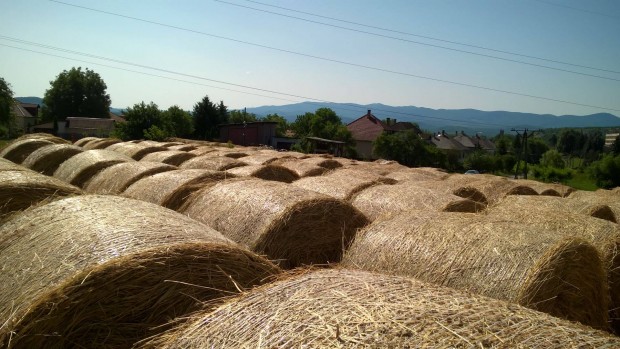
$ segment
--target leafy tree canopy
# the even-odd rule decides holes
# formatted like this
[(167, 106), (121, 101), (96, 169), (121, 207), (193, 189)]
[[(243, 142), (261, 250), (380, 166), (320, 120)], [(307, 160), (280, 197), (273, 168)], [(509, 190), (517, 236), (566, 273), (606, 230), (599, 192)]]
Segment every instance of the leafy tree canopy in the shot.
[(321, 108), (312, 113), (307, 112), (303, 115), (297, 116), (296, 121), (290, 125), (293, 130), (300, 139), (300, 142), (294, 146), (295, 150), (301, 151), (306, 153), (312, 151), (310, 142), (308, 142), (307, 137), (317, 137), (332, 140), (342, 141), (345, 142), (345, 151), (348, 156), (354, 156), (355, 150), (354, 148), (355, 142), (350, 132), (342, 122), (340, 118), (334, 111), (329, 108)]
[(257, 116), (253, 113), (248, 113), (244, 110), (232, 110), (229, 114), (229, 123), (233, 123), (254, 122), (258, 120)]
[(612, 152), (616, 155), (620, 155), (620, 135), (618, 135), (615, 139), (614, 143), (612, 145)]
[(276, 127), (276, 136), (280, 137), (284, 137), (289, 126), (287, 120), (283, 117), (276, 113), (274, 114), (269, 114), (261, 119), (261, 121), (274, 121), (278, 123)]
[(190, 137), (194, 132), (194, 125), (192, 117), (190, 113), (181, 109), (178, 105), (174, 105), (167, 110), (162, 112), (161, 117), (161, 123), (167, 137)]
[(8, 132), (11, 124), (13, 120), (11, 109), (13, 102), (13, 92), (9, 83), (7, 83), (4, 79), (0, 77), (0, 136), (9, 136)]
[(389, 134), (384, 132), (376, 139), (373, 145), (373, 150), (374, 154), (385, 159), (398, 161), (401, 164), (412, 167), (427, 166), (431, 166), (440, 167), (445, 164), (446, 155), (431, 145), (424, 142), (414, 131), (409, 130), (401, 132)]
[(205, 96), (202, 100), (195, 104), (193, 109), (194, 127), (194, 136), (200, 139), (214, 139), (219, 137), (219, 125), (228, 122), (228, 113), (227, 108), (221, 100), (218, 106), (210, 101), (209, 97)]
[(556, 150), (555, 149), (551, 149), (544, 153), (541, 158), (540, 163), (543, 166), (556, 168), (561, 169), (565, 167), (565, 163), (563, 158), (561, 154)]
[(160, 130), (163, 128), (161, 114), (161, 112), (156, 104), (152, 102), (148, 104), (142, 102), (126, 109), (124, 115), (126, 123), (116, 123), (115, 135), (123, 140), (127, 140), (147, 138), (150, 139), (149, 135), (145, 135), (145, 131), (149, 130), (152, 132), (157, 133), (159, 132), (155, 129), (150, 130), (152, 126), (156, 127)]
[(600, 160), (593, 163), (589, 168), (590, 173), (596, 180), (597, 185), (604, 188), (611, 188), (615, 187), (620, 186), (620, 155), (608, 154)]

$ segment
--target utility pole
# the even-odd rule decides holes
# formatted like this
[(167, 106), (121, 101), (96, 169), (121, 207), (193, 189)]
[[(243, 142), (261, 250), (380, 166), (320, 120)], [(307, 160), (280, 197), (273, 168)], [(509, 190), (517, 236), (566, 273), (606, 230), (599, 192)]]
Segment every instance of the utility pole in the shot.
[[(522, 151), (517, 154), (519, 155), (523, 154), (523, 157), (525, 161), (524, 170), (524, 171), (523, 175), (526, 180), (527, 178), (527, 147), (528, 129), (526, 128), (524, 129), (511, 129), (512, 132), (516, 132), (517, 133), (517, 137), (521, 136), (520, 132), (524, 132), (523, 133), (521, 144), (521, 150)], [(517, 163), (516, 165), (514, 179), (518, 179), (519, 168), (520, 166), (521, 156), (517, 156)]]

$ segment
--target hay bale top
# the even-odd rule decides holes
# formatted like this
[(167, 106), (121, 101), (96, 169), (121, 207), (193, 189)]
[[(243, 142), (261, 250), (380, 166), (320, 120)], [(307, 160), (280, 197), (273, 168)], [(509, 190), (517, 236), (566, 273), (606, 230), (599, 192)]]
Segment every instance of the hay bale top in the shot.
[(185, 143), (177, 142), (161, 142), (150, 140), (143, 140), (139, 141), (136, 141), (137, 144), (147, 147), (165, 147), (167, 148), (173, 146), (183, 145)]
[(577, 190), (569, 194), (569, 199), (576, 199), (590, 202), (605, 203), (611, 203), (620, 200), (620, 191), (612, 190), (599, 189), (595, 191), (591, 191)]
[(314, 191), (343, 200), (350, 200), (359, 192), (371, 186), (382, 184), (392, 184), (396, 181), (391, 179), (368, 172), (349, 169), (336, 169), (322, 176), (314, 177), (306, 177), (294, 182), (293, 185), (305, 189)]
[(0, 158), (0, 171), (4, 171), (8, 170), (13, 171), (19, 170), (20, 171), (29, 171), (31, 170), (21, 165), (15, 163), (9, 160), (2, 158)]
[(307, 177), (318, 176), (325, 174), (328, 170), (327, 168), (314, 165), (315, 164), (307, 163), (299, 159), (289, 158), (281, 159), (273, 163), (281, 166), (286, 168), (296, 173), (299, 178)]
[(160, 146), (145, 146), (141, 144), (136, 144), (128, 142), (123, 142), (121, 143), (117, 143), (109, 146), (105, 149), (118, 152), (128, 156), (136, 160), (140, 160), (146, 155), (155, 152), (164, 151), (168, 149)]
[(105, 149), (111, 145), (123, 142), (119, 139), (111, 138), (105, 138), (103, 139), (99, 139), (91, 141), (83, 145), (82, 147), (86, 150)]
[(210, 146), (197, 146), (197, 148), (193, 150), (188, 151), (189, 153), (194, 154), (198, 156), (212, 152), (215, 152), (216, 150), (214, 147)]
[(451, 175), (442, 170), (434, 168), (422, 167), (420, 168), (411, 168), (403, 169), (391, 172), (385, 176), (391, 178), (392, 178), (400, 182), (403, 181), (421, 181), (438, 180), (436, 181), (444, 180)]
[(249, 165), (266, 165), (274, 162), (275, 161), (279, 160), (281, 157), (270, 155), (272, 154), (267, 154), (257, 153), (259, 154), (254, 154), (238, 158), (238, 160), (243, 162)]
[(397, 214), (400, 212), (409, 210), (428, 211), (463, 212), (468, 212), (472, 213), (484, 211), (487, 206), (452, 194), (416, 186), (406, 182), (393, 185), (377, 185), (362, 190), (352, 199), (352, 205), (362, 212), (372, 221), (381, 215), (392, 214)]
[(85, 185), (84, 190), (90, 193), (103, 194), (120, 194), (131, 185), (142, 178), (163, 172), (175, 170), (177, 167), (170, 165), (154, 162), (124, 162), (116, 164), (104, 169), (100, 172), (94, 175), (90, 181)]
[(227, 157), (235, 159), (237, 159), (251, 155), (252, 151), (242, 151), (230, 150), (230, 148), (225, 148), (226, 150), (221, 149), (223, 148), (216, 148), (216, 150), (212, 152), (206, 153), (205, 155), (213, 157)]
[(23, 161), (22, 165), (31, 169), (34, 171), (50, 176), (55, 172), (59, 165), (76, 154), (83, 152), (83, 148), (69, 144), (52, 144), (41, 147), (33, 152)]
[(308, 154), (303, 153), (295, 151), (286, 151), (270, 149), (259, 149), (258, 152), (262, 154), (269, 155), (276, 157), (284, 158), (288, 158), (305, 159), (310, 157), (310, 155)]
[(11, 142), (3, 148), (0, 152), (0, 156), (17, 164), (21, 164), (30, 154), (39, 148), (47, 145), (56, 144), (48, 139), (38, 139), (27, 139), (15, 140)]
[(358, 162), (357, 166), (355, 166), (355, 170), (362, 170), (383, 176), (386, 176), (391, 173), (408, 169), (409, 168), (394, 161), (380, 160), (382, 159), (372, 162)]
[(73, 144), (77, 146), (82, 147), (86, 144), (92, 141), (100, 140), (103, 138), (88, 136), (90, 137), (84, 137), (74, 142)]
[(178, 166), (184, 162), (192, 158), (196, 157), (196, 155), (189, 153), (185, 151), (177, 150), (167, 150), (165, 151), (161, 151), (150, 153), (141, 158), (140, 161), (159, 162), (171, 165)]
[(237, 177), (253, 177), (265, 180), (282, 182), (287, 183), (292, 183), (300, 178), (297, 173), (285, 167), (278, 165), (269, 164), (267, 165), (255, 165), (236, 167), (226, 170), (226, 172)]
[(58, 178), (68, 183), (81, 187), (98, 172), (107, 167), (122, 162), (133, 162), (133, 159), (121, 153), (103, 149), (98, 149), (94, 150), (87, 150), (72, 157), (62, 163), (54, 173), (54, 177)]
[(196, 145), (188, 144), (175, 144), (177, 145), (173, 145), (166, 147), (170, 150), (184, 151), (186, 152), (190, 151), (195, 150), (198, 148)]
[(327, 169), (334, 169), (342, 167), (341, 163), (335, 160), (321, 157), (311, 157), (307, 158), (302, 160), (302, 161), (307, 164), (313, 165), (326, 168)]
[(180, 166), (180, 168), (185, 169), (202, 169), (218, 171), (223, 171), (237, 167), (246, 166), (246, 164), (242, 162), (232, 158), (226, 157), (213, 157), (207, 154), (195, 157), (184, 162)]
[(517, 182), (515, 183), (526, 185), (532, 188), (537, 191), (539, 195), (550, 196), (562, 197), (566, 197), (576, 190), (572, 187), (560, 184), (550, 183), (545, 183), (533, 180), (519, 179), (513, 181)]
[(184, 325), (148, 343), (147, 348), (195, 348), (252, 347), (259, 343), (266, 348), (287, 347), (346, 348), (371, 347), (382, 348), (550, 348), (560, 349), (572, 347), (620, 347), (620, 338), (513, 304), (500, 301), (410, 279), (352, 270), (332, 269), (301, 273), (263, 286), (230, 300), (213, 311), (197, 313)]
[(489, 204), (495, 203), (507, 195), (538, 195), (537, 191), (530, 187), (519, 183), (507, 178), (491, 175), (480, 174), (474, 175), (454, 174), (441, 181), (426, 181), (424, 184), (434, 188), (454, 191), (463, 187), (471, 187), (480, 191), (486, 198)]
[(51, 134), (45, 133), (28, 133), (30, 134), (25, 134), (17, 138), (16, 140), (31, 139), (41, 139), (48, 140), (56, 144), (72, 144), (69, 141)]

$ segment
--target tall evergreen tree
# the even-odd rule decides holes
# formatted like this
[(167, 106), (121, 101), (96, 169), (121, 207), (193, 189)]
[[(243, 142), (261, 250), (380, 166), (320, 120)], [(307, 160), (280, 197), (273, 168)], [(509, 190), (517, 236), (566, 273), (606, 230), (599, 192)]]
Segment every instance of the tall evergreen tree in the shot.
[(194, 135), (200, 139), (213, 139), (219, 137), (219, 130), (218, 125), (221, 124), (224, 119), (222, 114), (227, 112), (226, 107), (221, 101), (219, 106), (210, 101), (209, 97), (205, 96), (200, 102), (196, 103), (193, 109), (194, 125)]

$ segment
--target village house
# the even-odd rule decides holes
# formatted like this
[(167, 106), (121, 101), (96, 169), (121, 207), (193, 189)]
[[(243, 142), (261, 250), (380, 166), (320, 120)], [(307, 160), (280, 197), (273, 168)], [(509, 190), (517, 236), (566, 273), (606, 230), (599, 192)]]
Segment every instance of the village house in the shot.
[(17, 129), (18, 133), (27, 133), (31, 132), (32, 128), (36, 123), (38, 114), (40, 107), (38, 104), (26, 103), (22, 103), (16, 100), (13, 104), (11, 111), (15, 118), (15, 122), (14, 124)]
[(33, 126), (33, 132), (44, 132), (54, 134), (60, 137), (73, 141), (73, 142), (87, 136), (91, 136), (105, 138), (110, 136), (115, 127), (116, 123), (121, 122), (125, 122), (124, 118), (110, 112), (110, 118), (67, 117), (64, 121), (57, 122), (57, 130), (54, 130), (54, 123), (50, 122), (43, 124)]

